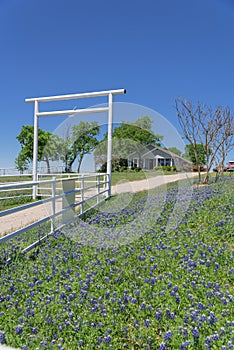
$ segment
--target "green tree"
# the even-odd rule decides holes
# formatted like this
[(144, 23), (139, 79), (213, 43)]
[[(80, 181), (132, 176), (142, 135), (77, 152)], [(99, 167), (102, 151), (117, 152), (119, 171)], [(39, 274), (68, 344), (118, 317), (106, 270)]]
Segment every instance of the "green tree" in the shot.
[(26, 169), (27, 170), (29, 166), (29, 161), (25, 156), (23, 152), (21, 151), (18, 156), (15, 160), (15, 164), (17, 169), (19, 170), (22, 175)]
[(66, 149), (65, 158), (65, 171), (71, 171), (73, 163), (78, 160), (77, 172), (79, 173), (83, 158), (87, 154), (91, 153), (97, 145), (99, 141), (96, 137), (100, 131), (100, 127), (97, 122), (93, 121), (94, 122), (85, 122), (81, 121), (78, 125), (73, 126), (71, 138), (66, 140), (65, 151)]
[[(136, 152), (140, 158), (141, 154), (146, 150), (146, 146), (152, 144), (160, 146), (163, 136), (154, 133), (152, 129), (153, 121), (149, 116), (142, 116), (134, 122), (128, 122), (122, 121), (120, 125), (114, 128), (112, 135), (113, 139), (112, 146), (112, 162), (115, 166), (116, 169), (123, 166), (122, 164), (126, 164), (126, 161), (131, 153)], [(103, 139), (95, 150), (95, 163), (101, 166), (106, 163), (107, 145), (107, 133)]]
[[(53, 161), (57, 160), (61, 158), (61, 153), (63, 141), (59, 136), (43, 130), (39, 128), (38, 131), (38, 161), (42, 161), (46, 162), (47, 168), (48, 173), (50, 173), (50, 160)], [(34, 127), (26, 125), (22, 127), (20, 134), (15, 138), (20, 142), (21, 146), (21, 150), (16, 160), (17, 164), (22, 168), (24, 167), (33, 160), (33, 149), (34, 131)]]
[(196, 144), (196, 156), (195, 153), (193, 145), (189, 144), (185, 146), (185, 155), (187, 155), (187, 157), (193, 164), (197, 166), (202, 165), (204, 165), (206, 162), (206, 154), (204, 148), (202, 144)]
[(143, 116), (139, 118), (136, 121), (131, 123), (121, 122), (120, 126), (116, 127), (113, 132), (113, 136), (114, 138), (131, 140), (144, 146), (146, 146), (150, 144), (161, 146), (161, 141), (163, 138), (163, 136), (156, 134), (152, 131), (152, 127), (153, 123), (152, 119), (148, 116)]
[(175, 147), (170, 147), (165, 149), (171, 152), (180, 156), (182, 155), (182, 152), (178, 149)]

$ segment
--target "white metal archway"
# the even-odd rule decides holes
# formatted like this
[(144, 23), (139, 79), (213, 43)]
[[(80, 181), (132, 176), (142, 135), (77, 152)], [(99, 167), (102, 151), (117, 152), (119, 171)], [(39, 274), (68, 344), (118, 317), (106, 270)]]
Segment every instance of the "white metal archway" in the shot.
[[(111, 90), (96, 92), (81, 93), (75, 94), (63, 95), (44, 97), (28, 98), (24, 101), (28, 103), (34, 102), (34, 134), (33, 157), (33, 181), (37, 181), (38, 146), (38, 118), (48, 116), (63, 116), (71, 114), (82, 114), (93, 113), (108, 112), (108, 132), (107, 155), (107, 173), (109, 177), (109, 197), (111, 194), (111, 180), (112, 158), (112, 136), (113, 114), (113, 95), (126, 93), (126, 89), (120, 89), (116, 90)], [(43, 112), (39, 112), (39, 103), (46, 102), (51, 102), (65, 100), (71, 100), (85, 98), (99, 97), (101, 96), (108, 96), (108, 106), (106, 107), (89, 108), (73, 110), (62, 110)], [(36, 186), (34, 186), (33, 191), (33, 199), (37, 198), (36, 197)]]

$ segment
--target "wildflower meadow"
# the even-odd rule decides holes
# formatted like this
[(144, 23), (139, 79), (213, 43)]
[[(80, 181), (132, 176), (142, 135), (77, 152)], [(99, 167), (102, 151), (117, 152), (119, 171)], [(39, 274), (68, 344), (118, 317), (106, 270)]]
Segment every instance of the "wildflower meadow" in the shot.
[[(234, 176), (228, 176), (207, 186), (199, 187), (191, 183), (192, 193), (188, 204), (186, 197), (180, 204), (185, 210), (172, 226), (168, 225), (169, 221), (175, 217), (175, 206), (178, 202), (178, 183), (172, 184), (164, 191), (157, 190), (149, 196), (146, 191), (133, 195), (121, 210), (106, 211), (105, 206), (92, 211), (81, 220), (68, 229), (57, 232), (29, 253), (21, 256), (20, 249), (31, 240), (30, 233), (14, 239), (0, 246), (1, 289), (0, 294), (0, 342), (23, 350), (48, 349), (72, 350), (83, 349), (154, 349), (158, 350), (209, 349), (225, 350), (234, 348), (234, 199)], [(113, 209), (118, 200), (113, 197), (106, 205)]]

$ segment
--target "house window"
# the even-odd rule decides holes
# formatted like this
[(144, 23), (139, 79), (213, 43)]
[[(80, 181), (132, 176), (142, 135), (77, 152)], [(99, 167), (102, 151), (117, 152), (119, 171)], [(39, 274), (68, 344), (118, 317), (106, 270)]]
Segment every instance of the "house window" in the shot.
[(168, 166), (172, 165), (171, 164), (171, 159), (166, 159), (165, 165)]
[(166, 159), (162, 158), (159, 158), (158, 161), (158, 165), (160, 166), (164, 166), (164, 160)]

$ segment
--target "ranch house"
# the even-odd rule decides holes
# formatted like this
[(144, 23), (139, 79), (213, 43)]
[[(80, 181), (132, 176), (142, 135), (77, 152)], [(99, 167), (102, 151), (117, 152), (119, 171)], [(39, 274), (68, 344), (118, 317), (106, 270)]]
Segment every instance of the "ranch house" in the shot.
[(189, 161), (173, 153), (158, 146), (152, 145), (148, 145), (143, 151), (135, 152), (131, 154), (128, 158), (128, 167), (135, 167), (133, 166), (139, 167), (143, 169), (151, 170), (155, 167), (160, 166), (176, 166), (180, 170), (192, 170), (192, 162)]

